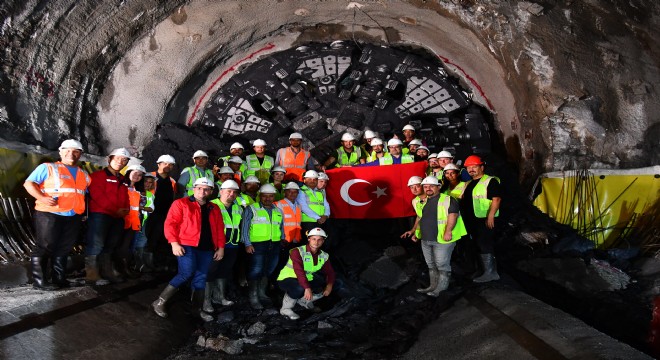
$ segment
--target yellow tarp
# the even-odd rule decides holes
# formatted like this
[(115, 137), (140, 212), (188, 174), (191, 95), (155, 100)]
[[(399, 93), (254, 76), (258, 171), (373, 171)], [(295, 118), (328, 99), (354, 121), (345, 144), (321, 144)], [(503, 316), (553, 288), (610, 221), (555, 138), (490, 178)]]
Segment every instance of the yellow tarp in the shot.
[(542, 175), (537, 183), (541, 188), (541, 192), (533, 201), (534, 205), (560, 223), (571, 226), (584, 236), (595, 242), (599, 248), (608, 248), (620, 237), (624, 235), (640, 224), (640, 220), (647, 211), (657, 211), (660, 194), (660, 165), (647, 168), (628, 170), (592, 170), (555, 172)]

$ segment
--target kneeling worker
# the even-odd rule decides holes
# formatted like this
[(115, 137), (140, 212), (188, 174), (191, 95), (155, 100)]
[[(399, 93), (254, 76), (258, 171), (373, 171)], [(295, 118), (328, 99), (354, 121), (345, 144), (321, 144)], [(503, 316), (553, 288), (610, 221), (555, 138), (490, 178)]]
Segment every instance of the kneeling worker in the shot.
[[(313, 228), (308, 233), (308, 244), (292, 249), (286, 266), (281, 270), (277, 280), (279, 286), (285, 293), (280, 313), (293, 320), (298, 319), (298, 315), (292, 310), (296, 303), (308, 309), (313, 308), (313, 301), (329, 295), (332, 291), (335, 280), (335, 273), (329, 261), (329, 255), (325, 252), (321, 248), (327, 236), (324, 230), (320, 228)], [(325, 275), (325, 280), (320, 275), (321, 273)], [(319, 291), (323, 290), (319, 293), (314, 293), (314, 290)]]

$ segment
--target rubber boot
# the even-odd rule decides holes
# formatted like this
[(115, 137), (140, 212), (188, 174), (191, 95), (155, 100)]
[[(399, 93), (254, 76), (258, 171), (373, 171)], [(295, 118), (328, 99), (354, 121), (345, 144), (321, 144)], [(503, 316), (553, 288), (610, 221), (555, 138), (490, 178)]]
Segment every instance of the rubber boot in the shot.
[(226, 299), (227, 287), (227, 279), (215, 279), (215, 287), (212, 298), (212, 302), (216, 304), (220, 304), (224, 306), (229, 306), (234, 304), (234, 302)]
[(70, 287), (70, 284), (68, 280), (66, 280), (66, 270), (67, 266), (68, 258), (67, 256), (63, 256), (59, 257), (52, 257), (52, 270), (53, 268), (52, 277), (52, 281), (57, 287), (63, 288)]
[(43, 256), (41, 257), (31, 257), (31, 266), (33, 281), (33, 287), (36, 289), (48, 291), (52, 291), (57, 289), (57, 286), (50, 283), (44, 275), (44, 270), (48, 263), (48, 257)]
[(116, 258), (116, 262), (117, 268), (121, 276), (122, 276), (129, 279), (136, 279), (141, 278), (139, 274), (134, 272), (130, 267), (128, 258), (124, 257)]
[(168, 315), (166, 311), (166, 304), (169, 299), (179, 290), (173, 286), (168, 284), (167, 286), (159, 296), (160, 297), (151, 304), (151, 305), (155, 313), (162, 318), (166, 318)]
[(111, 282), (112, 283), (122, 283), (126, 280), (114, 274), (113, 266), (111, 256), (111, 254), (100, 254), (98, 257), (100, 274), (102, 278)]
[(426, 293), (430, 296), (434, 297), (438, 297), (441, 292), (446, 290), (449, 286), (450, 274), (452, 273), (445, 271), (438, 271), (437, 283), (436, 286), (433, 291)]
[(143, 271), (141, 270), (144, 265), (144, 248), (135, 248), (133, 252), (133, 256), (134, 262), (132, 269), (136, 272), (138, 272), (139, 273)]
[(300, 318), (301, 317), (292, 310), (298, 300), (291, 298), (286, 292), (282, 301), (282, 306), (280, 310), (280, 314), (287, 317), (292, 320), (296, 320)]
[(210, 314), (206, 312), (202, 309), (205, 298), (205, 290), (203, 289), (199, 290), (195, 289), (192, 294), (192, 307), (193, 315), (197, 317), (206, 322), (214, 321), (214, 317)]
[(268, 279), (267, 277), (263, 277), (259, 280), (258, 289), (258, 297), (260, 302), (265, 306), (272, 305), (272, 301), (268, 296), (266, 293), (269, 283)]
[(99, 272), (97, 260), (97, 255), (89, 255), (85, 257), (85, 272), (86, 274), (85, 281), (90, 284), (94, 284), (101, 279)]
[(148, 252), (144, 251), (142, 257), (143, 261), (143, 265), (142, 266), (139, 270), (143, 273), (148, 273), (153, 272), (155, 271), (154, 262), (154, 255), (152, 252)]
[(482, 254), (480, 255), (484, 271), (484, 273), (480, 276), (474, 279), (473, 278), (473, 282), (480, 283), (488, 282), (497, 280), (501, 279), (497, 271), (495, 258), (493, 254)]
[(322, 298), (323, 298), (323, 294), (321, 293), (317, 293), (312, 295), (312, 299), (311, 300), (307, 300), (303, 297), (297, 300), (297, 304), (298, 304), (302, 307), (310, 310), (314, 309), (314, 305), (313, 302)]
[(421, 293), (425, 293), (430, 292), (434, 290), (437, 284), (438, 272), (439, 271), (434, 268), (433, 269), (429, 269), (429, 275), (430, 281), (429, 286), (425, 288), (421, 288), (417, 289), (417, 292)]
[(214, 292), (214, 287), (213, 282), (206, 282), (206, 286), (204, 295), (204, 299), (202, 307), (202, 309), (204, 312), (212, 314), (214, 312), (214, 308), (212, 302), (212, 296), (215, 291)]
[(259, 300), (258, 294), (259, 280), (249, 280), (248, 283), (248, 292), (249, 302), (252, 308), (258, 310), (264, 309), (263, 308), (263, 307)]

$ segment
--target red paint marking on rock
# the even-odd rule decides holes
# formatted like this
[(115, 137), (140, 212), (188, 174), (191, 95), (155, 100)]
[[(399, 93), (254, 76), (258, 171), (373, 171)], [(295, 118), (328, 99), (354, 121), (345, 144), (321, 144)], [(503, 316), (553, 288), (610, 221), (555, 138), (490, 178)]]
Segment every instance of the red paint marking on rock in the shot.
[(494, 111), (494, 108), (492, 104), (488, 98), (485, 94), (482, 88), (477, 82), (477, 81), (465, 72), (462, 67), (454, 63), (450, 60), (447, 58), (440, 55), (437, 56), (442, 60), (442, 61), (455, 67), (464, 75), (477, 90), (482, 97), (486, 100), (488, 106), (491, 111)]

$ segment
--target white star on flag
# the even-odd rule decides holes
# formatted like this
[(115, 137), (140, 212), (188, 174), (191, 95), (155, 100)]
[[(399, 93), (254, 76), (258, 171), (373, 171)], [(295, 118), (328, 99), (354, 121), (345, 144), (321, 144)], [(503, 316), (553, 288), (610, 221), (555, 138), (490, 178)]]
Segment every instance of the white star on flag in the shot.
[(376, 194), (377, 198), (380, 198), (382, 196), (386, 196), (386, 192), (384, 192), (388, 189), (385, 187), (386, 188), (381, 188), (377, 186), (375, 191), (371, 192), (375, 194)]

